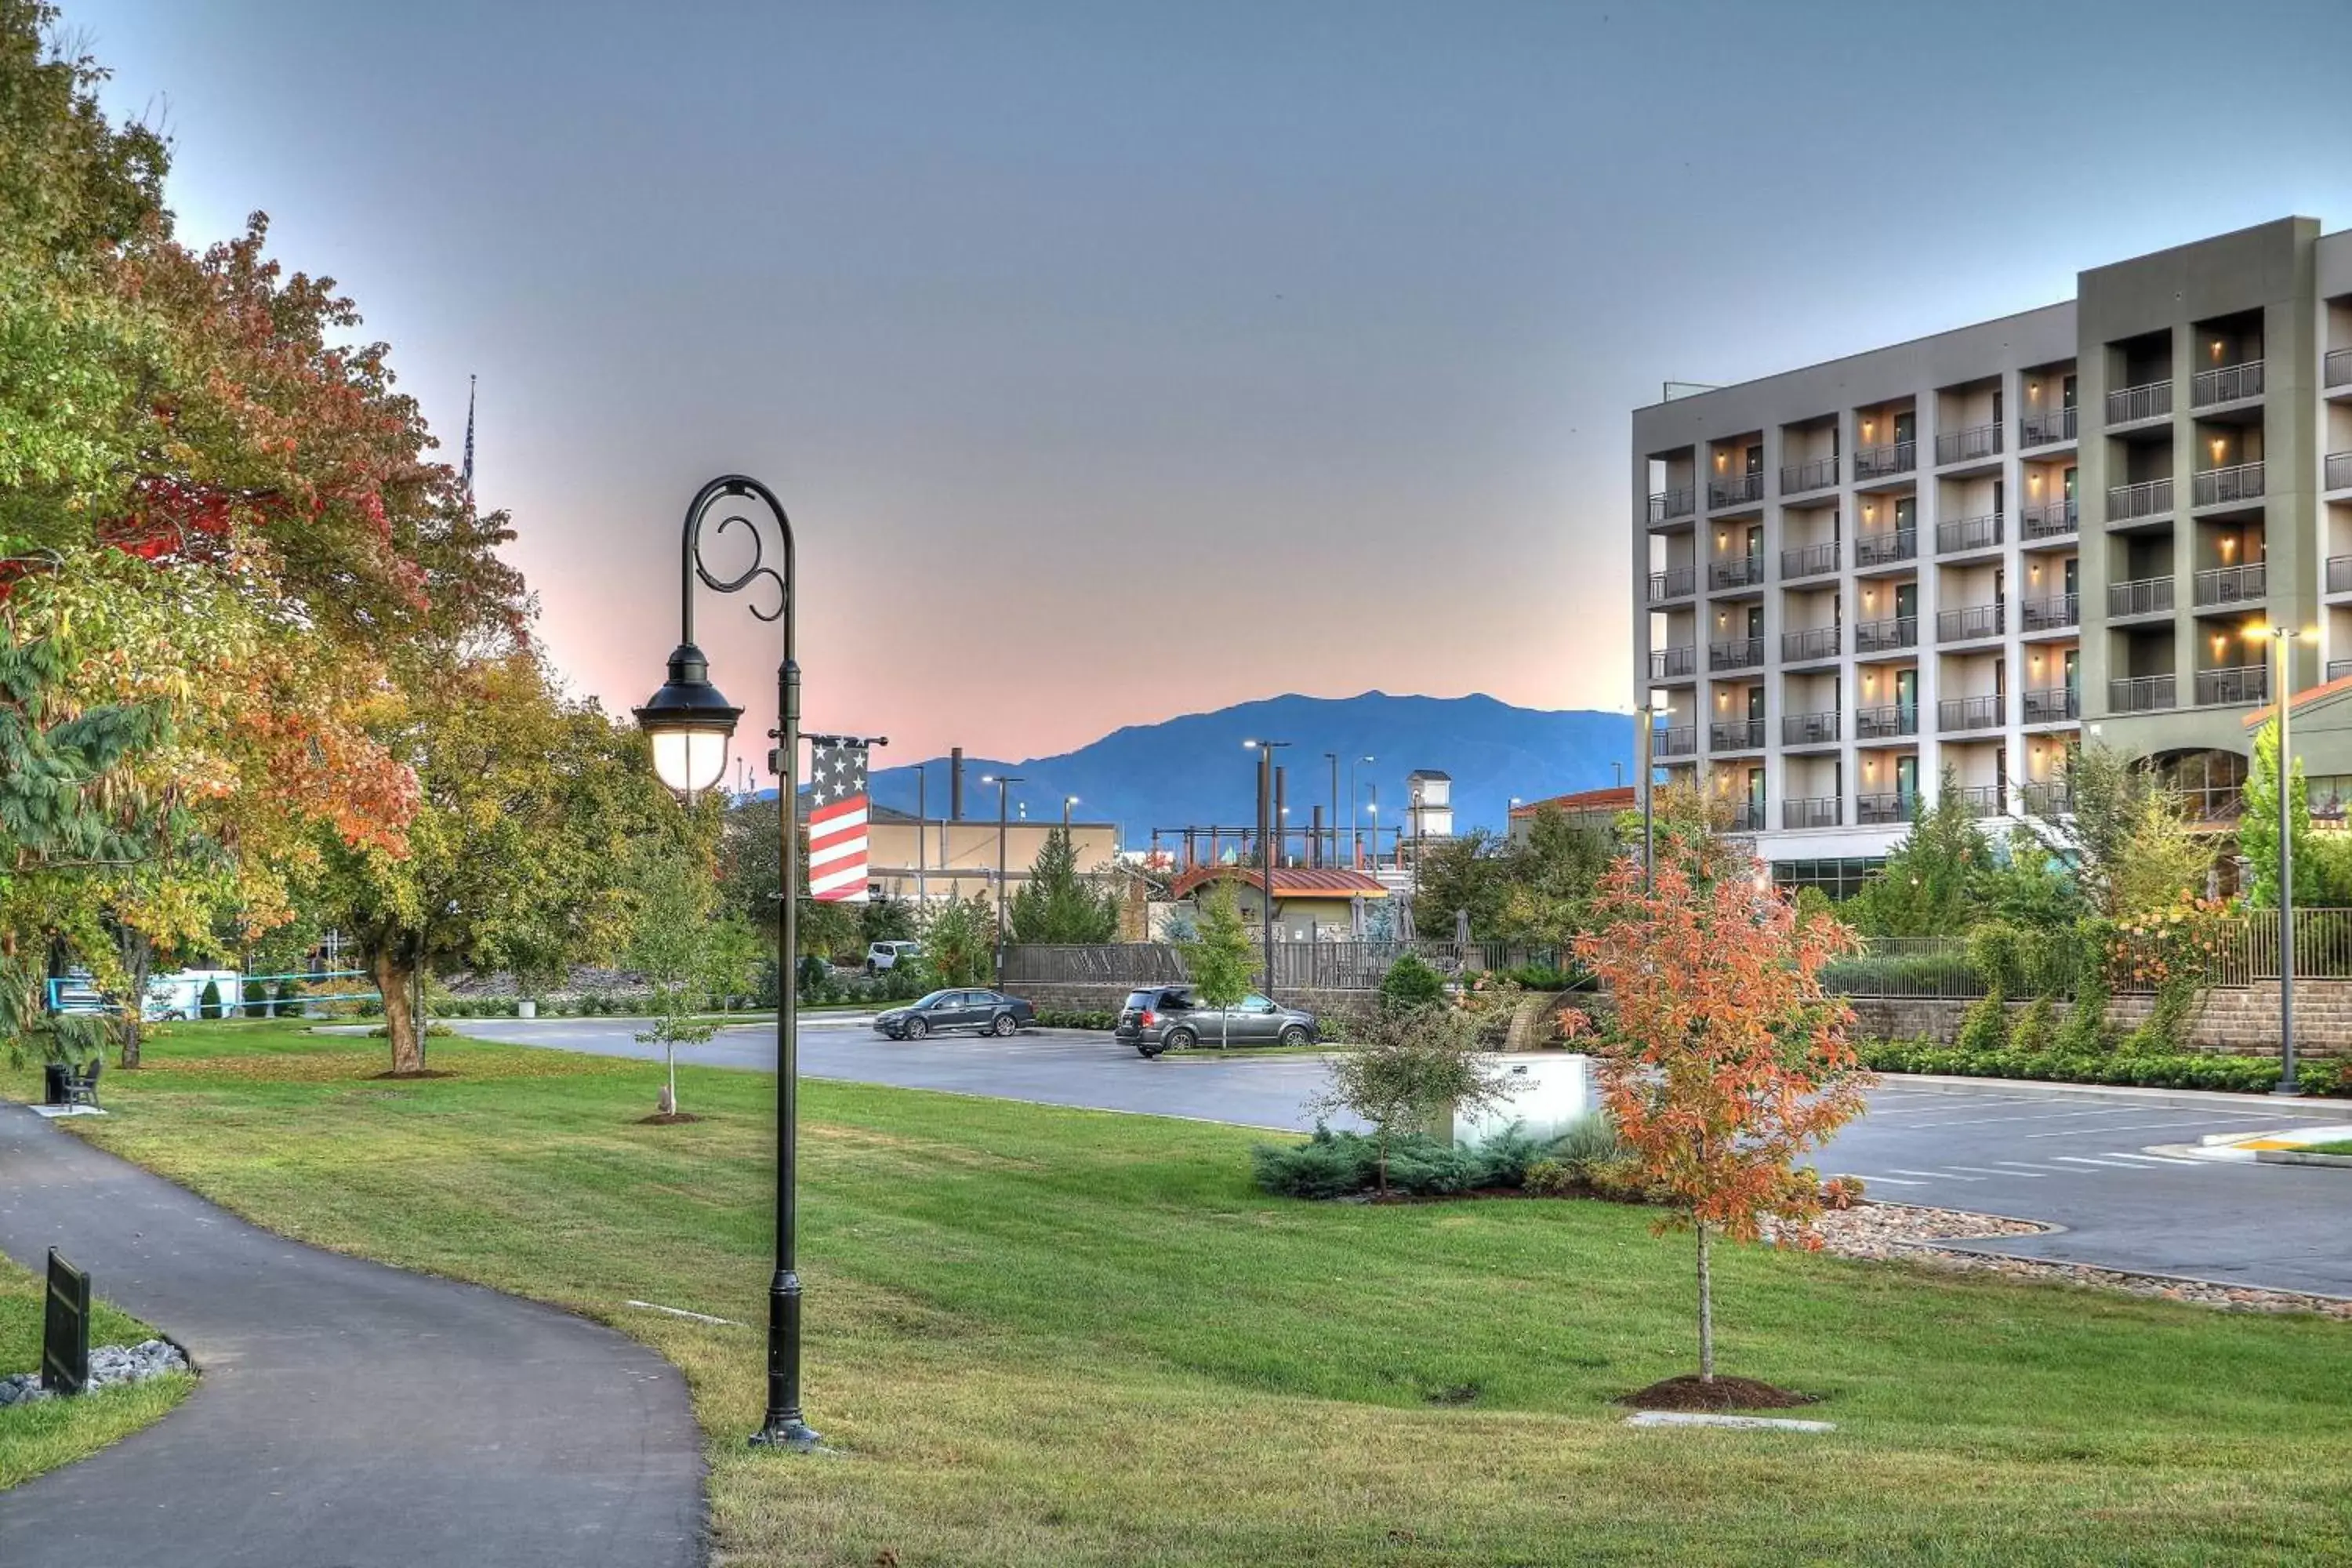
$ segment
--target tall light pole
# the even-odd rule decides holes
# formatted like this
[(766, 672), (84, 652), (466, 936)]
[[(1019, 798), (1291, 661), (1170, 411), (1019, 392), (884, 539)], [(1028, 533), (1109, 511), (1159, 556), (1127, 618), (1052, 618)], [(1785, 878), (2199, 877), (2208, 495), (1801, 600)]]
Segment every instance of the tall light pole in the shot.
[(928, 763), (918, 765), (917, 872), (919, 909), (928, 910), (927, 871), (928, 848), (927, 791)]
[(1645, 893), (1654, 886), (1654, 759), (1653, 707), (1646, 703), (1637, 710), (1636, 760), (1643, 827), (1643, 858)]
[[(1330, 766), (1330, 782), (1331, 813), (1329, 826), (1330, 835), (1328, 865), (1336, 868), (1338, 859), (1339, 754), (1335, 752), (1328, 752), (1324, 754)], [(1318, 841), (1317, 854), (1320, 856), (1323, 848)]]
[[(1350, 837), (1351, 861), (1361, 864), (1360, 817), (1356, 806), (1358, 796), (1355, 770), (1358, 763), (1370, 763), (1376, 761), (1376, 757), (1366, 755), (1350, 760), (1349, 769), (1349, 792), (1350, 805)], [(1377, 858), (1377, 842), (1375, 838), (1374, 854)]]
[(1274, 826), (1271, 816), (1273, 809), (1272, 752), (1289, 745), (1289, 742), (1253, 739), (1244, 741), (1244, 747), (1259, 752), (1257, 822), (1262, 877), (1262, 938), (1265, 988), (1270, 997), (1274, 992), (1273, 924), (1275, 856), (1270, 849), (1269, 839)]
[(2287, 1097), (2300, 1096), (2293, 1022), (2294, 972), (2291, 810), (2292, 760), (2290, 748), (2291, 653), (2297, 633), (2293, 626), (2255, 625), (2244, 628), (2243, 636), (2253, 640), (2269, 640), (2276, 652), (2272, 696), (2278, 732), (2274, 784), (2278, 797), (2280, 981), (2282, 1077), (2274, 1093)]
[(996, 923), (993, 963), (994, 984), (1001, 989), (1004, 979), (1004, 953), (1006, 923), (1007, 845), (1009, 785), (1024, 781), (1020, 775), (983, 775), (980, 781), (983, 784), (995, 784), (1000, 793)]
[(1062, 826), (1066, 838), (1071, 826), (1071, 808), (1079, 802), (1080, 797), (1072, 795), (1064, 796), (1062, 803)]
[[(778, 597), (773, 610), (749, 605), (755, 618), (782, 626), (774, 768), (779, 779), (778, 900), (779, 918), (776, 1108), (778, 1128), (773, 1268), (769, 1291), (766, 1411), (752, 1445), (805, 1452), (819, 1447), (820, 1437), (805, 1422), (801, 1403), (802, 1289), (796, 1271), (797, 1016), (795, 974), (799, 867), (796, 814), (801, 677), (795, 656), (795, 542), (789, 519), (774, 494), (756, 479), (731, 474), (705, 483), (686, 510), (681, 549), (681, 642), (669, 658), (666, 682), (635, 717), (648, 739), (657, 776), (688, 802), (723, 778), (729, 742), (740, 714), (709, 680), (707, 660), (693, 638), (693, 595), (696, 580), (721, 595), (772, 584)], [(754, 520), (730, 509), (716, 524), (717, 533), (739, 526), (752, 536), (751, 563), (732, 578), (716, 577), (701, 561), (699, 529), (714, 505), (754, 500), (772, 514), (782, 541), (781, 567), (765, 565), (762, 532)]]

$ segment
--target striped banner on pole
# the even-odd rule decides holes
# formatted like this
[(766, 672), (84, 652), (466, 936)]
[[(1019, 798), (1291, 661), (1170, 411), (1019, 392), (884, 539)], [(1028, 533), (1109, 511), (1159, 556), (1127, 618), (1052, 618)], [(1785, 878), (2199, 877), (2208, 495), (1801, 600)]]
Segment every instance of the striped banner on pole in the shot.
[(863, 902), (868, 900), (869, 850), (868, 752), (863, 743), (821, 742), (813, 746), (809, 835), (808, 879), (811, 897), (826, 901)]

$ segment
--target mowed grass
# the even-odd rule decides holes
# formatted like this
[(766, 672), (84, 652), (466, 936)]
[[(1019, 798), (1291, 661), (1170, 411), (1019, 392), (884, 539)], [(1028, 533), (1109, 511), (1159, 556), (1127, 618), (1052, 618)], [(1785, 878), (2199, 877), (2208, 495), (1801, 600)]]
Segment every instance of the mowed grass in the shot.
[[(2233, 1316), (2133, 1299), (1738, 1247), (1717, 1252), (1723, 1368), (1822, 1394), (1835, 1436), (1627, 1429), (1610, 1397), (1692, 1366), (1690, 1244), (1651, 1236), (1645, 1212), (1601, 1204), (1500, 1201), (1370, 1208), (1267, 1199), (1247, 1183), (1244, 1131), (824, 1082), (804, 1086), (802, 1166), (809, 1416), (841, 1454), (804, 1459), (746, 1451), (761, 1405), (772, 1079), (682, 1068), (683, 1126), (646, 1127), (660, 1070), (648, 1064), (454, 1041), (435, 1047), (447, 1080), (380, 1082), (381, 1043), (306, 1037), (279, 1023), (186, 1028), (152, 1047), (147, 1069), (106, 1079), (111, 1118), (74, 1128), (287, 1234), (559, 1302), (620, 1325), (685, 1368), (709, 1438), (720, 1562), (732, 1564), (1402, 1563), (2284, 1563), (2352, 1561), (2352, 1330), (2313, 1318)], [(627, 1309), (633, 1297), (742, 1321), (710, 1327)]]
[[(175, 1373), (134, 1385), (111, 1387), (68, 1399), (51, 1399), (0, 1409), (0, 1491), (96, 1452), (161, 1416), (184, 1398), (195, 1384), (192, 1375)], [(42, 1278), (0, 1255), (0, 1375), (39, 1370), (46, 1288)], [(130, 1345), (154, 1337), (153, 1330), (100, 1300), (92, 1303), (91, 1345)]]

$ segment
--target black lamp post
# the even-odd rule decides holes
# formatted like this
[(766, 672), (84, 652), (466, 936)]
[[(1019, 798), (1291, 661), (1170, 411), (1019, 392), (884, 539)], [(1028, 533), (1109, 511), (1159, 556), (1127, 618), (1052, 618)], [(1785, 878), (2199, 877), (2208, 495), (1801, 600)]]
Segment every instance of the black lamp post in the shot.
[(1270, 998), (1275, 991), (1273, 930), (1274, 880), (1275, 868), (1278, 857), (1270, 841), (1276, 826), (1273, 819), (1273, 751), (1291, 745), (1290, 742), (1253, 739), (1243, 742), (1245, 748), (1257, 751), (1259, 763), (1257, 811), (1258, 846), (1262, 874), (1262, 940), (1265, 991)]
[(1008, 801), (1010, 784), (1025, 781), (1021, 775), (989, 775), (982, 776), (981, 783), (997, 784), (1000, 794), (996, 922), (993, 962), (993, 984), (1001, 990), (1004, 984), (1004, 954), (1006, 922), (1006, 889), (1009, 871), (1007, 861)]
[[(666, 683), (634, 716), (650, 741), (656, 774), (688, 802), (723, 778), (729, 741), (742, 710), (730, 704), (709, 679), (707, 660), (692, 638), (695, 579), (719, 594), (734, 594), (764, 580), (774, 584), (779, 599), (773, 610), (750, 605), (756, 619), (782, 623), (782, 657), (778, 669), (779, 719), (772, 758), (779, 783), (779, 931), (776, 1113), (778, 1122), (774, 1265), (769, 1297), (766, 1415), (751, 1444), (809, 1452), (821, 1439), (804, 1421), (800, 1399), (802, 1289), (796, 1271), (796, 978), (798, 855), (796, 811), (800, 685), (794, 638), (794, 539), (785, 510), (768, 487), (746, 476), (730, 475), (705, 483), (686, 511), (681, 545), (681, 643), (669, 658)], [(751, 563), (735, 577), (719, 578), (702, 563), (699, 530), (714, 506), (753, 499), (772, 512), (782, 542), (782, 569), (765, 564), (763, 532), (753, 519), (731, 509), (717, 521), (717, 533), (739, 525), (752, 536)]]

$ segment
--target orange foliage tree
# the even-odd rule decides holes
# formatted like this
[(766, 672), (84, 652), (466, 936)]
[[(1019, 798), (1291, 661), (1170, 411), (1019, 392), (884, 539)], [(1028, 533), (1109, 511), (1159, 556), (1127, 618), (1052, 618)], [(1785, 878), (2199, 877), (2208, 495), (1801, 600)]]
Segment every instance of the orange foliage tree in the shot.
[(1859, 944), (1848, 928), (1825, 915), (1800, 921), (1791, 902), (1754, 873), (1708, 875), (1718, 868), (1683, 854), (1661, 858), (1649, 889), (1638, 858), (1623, 858), (1603, 877), (1593, 930), (1576, 945), (1610, 993), (1617, 1014), (1613, 1040), (1600, 1050), (1602, 1097), (1622, 1142), (1670, 1211), (1657, 1230), (1696, 1230), (1700, 1379), (1715, 1380), (1709, 1238), (1759, 1239), (1769, 1221), (1779, 1235), (1818, 1248), (1811, 1225), (1825, 1207), (1847, 1207), (1860, 1191), (1855, 1184), (1826, 1182), (1798, 1158), (1862, 1110), (1869, 1081), (1848, 1042), (1852, 1009), (1820, 985), (1822, 965)]

